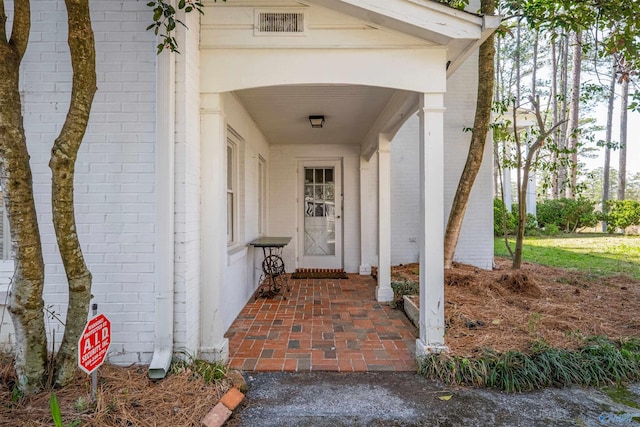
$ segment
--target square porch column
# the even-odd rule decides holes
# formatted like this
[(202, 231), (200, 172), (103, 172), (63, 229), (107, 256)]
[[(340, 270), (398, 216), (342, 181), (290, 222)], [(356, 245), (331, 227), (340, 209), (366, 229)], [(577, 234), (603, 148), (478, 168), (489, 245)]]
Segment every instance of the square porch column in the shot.
[(444, 197), (443, 180), (444, 169), (443, 162), (444, 148), (444, 93), (425, 93), (420, 95), (419, 115), (420, 123), (419, 137), (420, 143), (419, 189), (420, 199), (420, 237), (419, 241), (420, 255), (420, 306), (419, 337), (416, 343), (416, 355), (420, 356), (430, 353), (448, 350), (444, 342), (444, 242)]
[(221, 94), (203, 94), (201, 101), (201, 166), (201, 262), (200, 357), (206, 360), (228, 360), (229, 350), (228, 339), (224, 337), (222, 309), (224, 303), (223, 299), (224, 273), (226, 267), (227, 249), (226, 235), (227, 231), (226, 187), (226, 124), (222, 104)]
[(370, 162), (361, 156), (360, 159), (360, 223), (360, 251), (361, 259), (359, 269), (359, 275), (371, 275), (371, 261), (373, 257), (373, 238), (370, 232), (369, 227), (372, 220), (372, 212), (374, 208), (370, 202), (370, 194), (371, 192), (369, 184), (370, 177), (369, 174)]
[(378, 264), (376, 298), (378, 302), (388, 302), (393, 300), (393, 291), (390, 285), (391, 271), (391, 161), (390, 140), (386, 135), (381, 133), (378, 138)]

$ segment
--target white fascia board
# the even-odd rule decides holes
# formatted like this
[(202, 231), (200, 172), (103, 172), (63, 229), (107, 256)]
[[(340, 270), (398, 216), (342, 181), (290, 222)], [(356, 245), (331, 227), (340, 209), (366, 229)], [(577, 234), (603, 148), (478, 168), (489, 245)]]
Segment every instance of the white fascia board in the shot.
[(318, 5), (350, 15), (365, 21), (431, 42), (446, 46), (454, 39), (477, 40), (481, 38), (483, 26), (483, 17), (469, 12), (452, 8), (434, 1), (404, 0), (306, 0), (307, 3)]
[(482, 19), (482, 31), (479, 39), (475, 40), (455, 40), (450, 44), (448, 54), (447, 77), (451, 76), (468, 57), (479, 48), (482, 43), (500, 26), (502, 17), (498, 15), (486, 15), (481, 17)]

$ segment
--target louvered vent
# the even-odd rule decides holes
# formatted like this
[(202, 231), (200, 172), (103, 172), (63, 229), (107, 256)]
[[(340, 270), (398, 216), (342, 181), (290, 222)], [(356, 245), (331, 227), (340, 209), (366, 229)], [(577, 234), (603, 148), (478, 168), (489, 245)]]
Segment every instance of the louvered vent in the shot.
[(302, 12), (267, 12), (261, 11), (256, 14), (257, 21), (256, 30), (256, 34), (265, 35), (269, 34), (273, 35), (280, 34), (284, 35), (291, 34), (303, 34), (305, 31), (304, 19), (306, 15)]

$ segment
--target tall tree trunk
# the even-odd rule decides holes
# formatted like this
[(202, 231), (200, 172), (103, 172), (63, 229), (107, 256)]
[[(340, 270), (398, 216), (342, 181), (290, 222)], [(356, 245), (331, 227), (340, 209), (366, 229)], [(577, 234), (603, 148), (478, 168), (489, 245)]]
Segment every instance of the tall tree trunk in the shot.
[(6, 18), (3, 1), (0, 2), (0, 184), (3, 190), (3, 197), (9, 222), (15, 266), (11, 284), (9, 308), (16, 335), (15, 365), (20, 389), (26, 393), (38, 391), (42, 385), (47, 357), (47, 342), (44, 321), (42, 293), (44, 284), (44, 265), (34, 200), (32, 178), (21, 110), (21, 101), (19, 91), (19, 67), (27, 46), (30, 29), (30, 3), (25, 0), (15, 0), (14, 5), (14, 21), (9, 41), (5, 29)]
[(572, 81), (571, 96), (569, 120), (567, 128), (567, 144), (568, 148), (571, 152), (570, 156), (569, 179), (569, 185), (567, 191), (567, 198), (575, 198), (575, 193), (577, 182), (578, 150), (579, 128), (580, 90), (582, 54), (582, 31), (575, 31), (573, 42), (572, 65)]
[[(551, 86), (552, 118), (554, 123), (558, 123), (559, 118), (558, 81), (557, 75), (558, 73), (558, 60), (556, 50), (556, 43), (555, 39), (551, 39), (551, 63), (552, 67), (551, 74), (552, 81)], [(552, 199), (557, 199), (560, 191), (559, 180), (559, 176), (557, 167), (558, 163), (558, 153), (557, 149), (551, 150), (551, 163), (557, 166), (551, 172), (551, 195)], [(560, 135), (558, 131), (553, 133), (553, 141), (555, 148), (559, 147), (560, 141)]]
[[(493, 195), (495, 199), (501, 194), (505, 193), (501, 190), (500, 179), (501, 170), (499, 156), (499, 141), (493, 140), (494, 148), (493, 183)], [(500, 77), (501, 62), (500, 61), (500, 52), (501, 46), (499, 37), (495, 41), (495, 48), (494, 61), (495, 65), (494, 76), (494, 98), (495, 102), (501, 102), (500, 85), (501, 82)]]
[[(561, 83), (560, 84), (560, 115), (559, 120), (566, 123), (567, 113), (568, 85), (568, 46), (569, 44), (568, 35), (564, 35), (562, 39), (562, 46), (560, 56)], [(563, 125), (560, 130), (558, 149), (560, 149), (558, 171), (558, 198), (562, 198), (567, 196), (566, 190), (567, 186), (567, 172), (566, 168), (567, 158), (566, 154), (567, 144), (566, 136), (567, 126)]]
[(531, 96), (536, 97), (537, 95), (537, 64), (538, 60), (539, 40), (539, 33), (536, 29), (535, 33), (533, 50), (532, 65), (531, 93)]
[(53, 222), (59, 249), (67, 277), (69, 290), (69, 301), (63, 340), (56, 358), (56, 385), (64, 385), (72, 378), (77, 366), (77, 343), (86, 323), (91, 295), (92, 276), (85, 263), (77, 233), (74, 210), (74, 176), (76, 157), (87, 127), (93, 98), (96, 91), (95, 48), (89, 8), (89, 0), (65, 0), (68, 16), (68, 37), (73, 73), (71, 101), (67, 116), (60, 134), (54, 143), (49, 164), (52, 171), (52, 192)]
[(617, 200), (625, 200), (626, 182), (626, 168), (627, 146), (627, 128), (628, 106), (629, 82), (629, 76), (623, 73), (621, 86), (622, 88), (620, 111), (620, 145), (619, 158), (618, 177)]
[[(607, 201), (609, 200), (610, 182), (610, 161), (613, 124), (613, 115), (614, 109), (617, 61), (614, 58), (612, 69), (611, 83), (610, 83), (608, 104), (606, 130), (605, 145), (604, 167), (603, 170), (603, 186), (602, 211), (606, 214), (608, 209), (607, 206)], [(607, 232), (607, 225), (606, 221), (602, 221), (602, 228), (603, 232)]]
[[(482, 43), (479, 49), (478, 70), (478, 92), (475, 116), (468, 156), (454, 198), (447, 224), (444, 239), (444, 268), (449, 270), (452, 266), (454, 256), (471, 190), (480, 168), (483, 157), (485, 144), (489, 128), (493, 95), (494, 75), (494, 61), (495, 51), (493, 34)], [(481, 0), (481, 14), (495, 14), (495, 0)]]

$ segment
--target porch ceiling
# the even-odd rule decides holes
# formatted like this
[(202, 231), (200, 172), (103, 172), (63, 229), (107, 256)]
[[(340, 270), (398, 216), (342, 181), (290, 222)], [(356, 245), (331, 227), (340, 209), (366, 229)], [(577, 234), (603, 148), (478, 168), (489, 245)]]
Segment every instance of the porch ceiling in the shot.
[[(394, 93), (395, 89), (348, 85), (288, 85), (242, 90), (235, 93), (271, 144), (361, 144), (370, 129)], [(325, 126), (321, 129), (312, 129), (308, 120), (309, 115), (325, 115)]]

